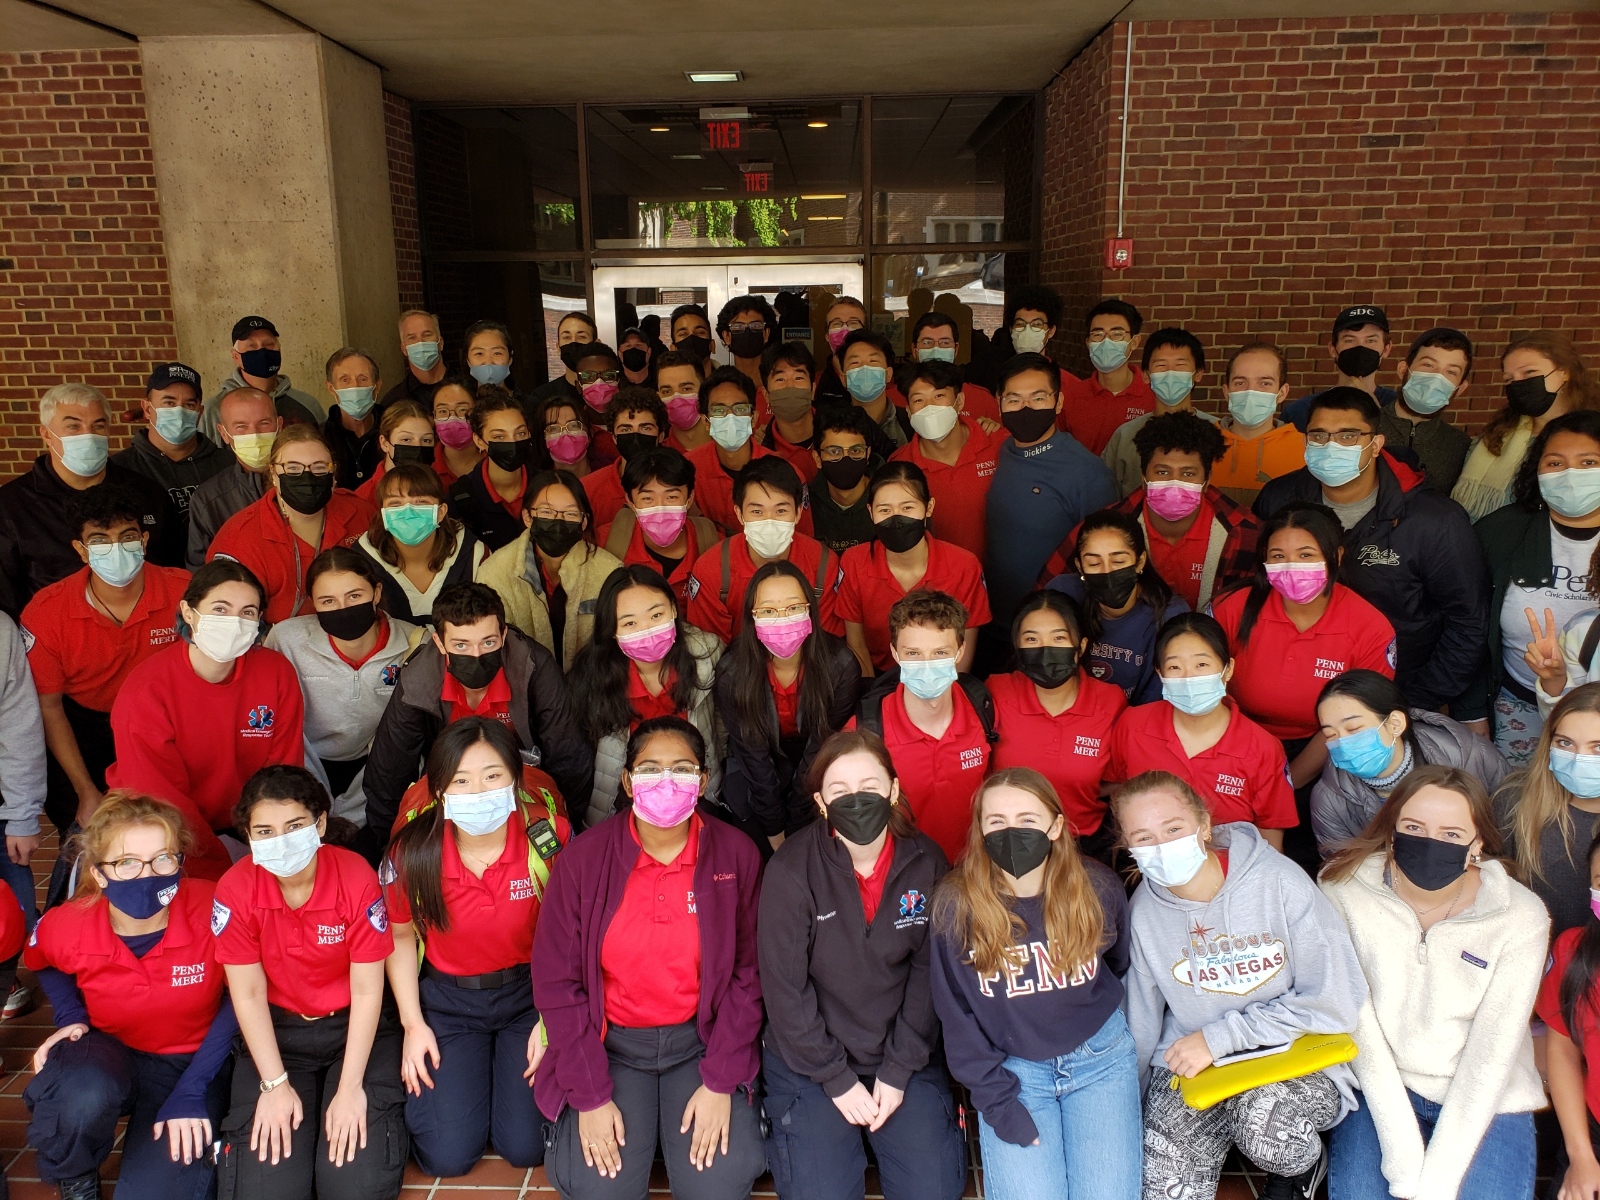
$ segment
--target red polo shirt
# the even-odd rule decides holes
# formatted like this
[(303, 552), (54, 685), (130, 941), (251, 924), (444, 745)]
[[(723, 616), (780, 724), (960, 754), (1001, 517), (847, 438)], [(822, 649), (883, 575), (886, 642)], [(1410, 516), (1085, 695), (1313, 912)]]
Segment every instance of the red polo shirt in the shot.
[[(448, 825), (441, 841), (440, 877), (450, 929), (422, 929), (426, 958), (438, 971), (457, 976), (483, 975), (528, 963), (540, 905), (530, 869), (526, 823), (519, 805), (507, 822), (505, 844), (500, 857), (485, 870), (481, 879), (465, 866)], [(384, 896), (391, 922), (402, 925), (414, 921), (405, 889), (398, 879), (384, 885)], [(390, 866), (382, 875), (387, 880), (393, 872)]]
[[(875, 668), (880, 672), (893, 668), (888, 621), (890, 609), (907, 594), (890, 569), (885, 551), (878, 542), (867, 542), (848, 548), (843, 557), (843, 576), (838, 595), (838, 617), (843, 621), (862, 625)], [(972, 552), (928, 535), (928, 564), (923, 577), (913, 588), (941, 591), (957, 599), (968, 610), (968, 628), (978, 628), (992, 620), (981, 565)]]
[(490, 681), (478, 706), (469, 706), (466, 699), (466, 689), (454, 675), (446, 669), (441, 689), (441, 699), (450, 705), (449, 723), (471, 716), (491, 717), (516, 732), (511, 712), (511, 690), (503, 668)]
[[(974, 419), (985, 418), (999, 423), (1001, 416), (999, 405), (993, 393), (986, 388), (971, 382), (966, 382), (962, 384), (963, 411)], [(892, 381), (889, 386), (889, 397), (898, 408), (908, 409), (907, 399)], [(969, 370), (969, 364), (959, 367), (964, 371)]]
[(1062, 371), (1062, 407), (1057, 426), (1068, 431), (1097, 456), (1102, 453), (1115, 430), (1125, 422), (1154, 411), (1157, 401), (1141, 368), (1133, 364), (1131, 383), (1120, 393), (1112, 393), (1101, 384), (1097, 372), (1092, 372), (1086, 380)]
[(627, 696), (638, 717), (632, 724), (633, 729), (642, 721), (666, 716), (679, 715), (672, 697), (672, 678), (670, 672), (663, 671), (663, 686), (659, 695), (652, 695), (645, 685), (635, 663), (630, 661), (628, 668), (628, 685)]
[[(714, 441), (686, 453), (686, 458), (695, 466), (694, 503), (700, 513), (717, 525), (728, 537), (738, 534), (743, 527), (733, 501), (733, 476), (725, 469), (717, 455), (718, 445)], [(769, 456), (775, 453), (759, 445), (753, 437), (748, 444), (752, 460)]]
[(1292, 828), (1299, 820), (1286, 771), (1286, 758), (1280, 742), (1240, 712), (1232, 699), (1224, 700), (1232, 715), (1221, 741), (1192, 760), (1182, 746), (1173, 724), (1174, 708), (1164, 699), (1128, 709), (1120, 718), (1111, 737), (1111, 751), (1104, 778), (1120, 783), (1148, 770), (1165, 770), (1187, 781), (1206, 802), (1215, 823), (1248, 822), (1263, 828)]
[(36, 972), (49, 966), (73, 977), (84, 998), (92, 1027), (116, 1038), (134, 1050), (154, 1054), (193, 1053), (205, 1037), (221, 1005), (226, 980), (209, 926), (213, 910), (213, 883), (181, 876), (171, 879), (178, 889), (168, 908), (169, 923), (163, 936), (143, 957), (136, 957), (110, 926), (109, 905), (103, 895), (70, 901), (43, 914), (23, 955), (24, 965)]
[[(942, 737), (933, 739), (915, 726), (905, 711), (904, 685), (900, 685), (882, 701), (883, 736), (898, 774), (900, 786), (920, 829), (938, 844), (952, 863), (957, 860), (965, 849), (970, 823), (972, 797), (988, 770), (990, 750), (981, 721), (961, 688), (952, 687), (954, 710), (952, 721)], [(853, 718), (847, 728), (856, 728)]]
[(164, 647), (176, 643), (175, 613), (190, 576), (186, 570), (145, 564), (143, 591), (127, 621), (120, 625), (90, 603), (86, 595), (91, 574), (88, 567), (37, 592), (22, 612), (21, 624), (35, 686), (39, 696), (62, 694), (89, 709), (108, 713), (124, 681), (134, 667)]
[(316, 874), (310, 899), (298, 910), (287, 907), (279, 880), (247, 856), (236, 863), (217, 885), (211, 922), (219, 962), (232, 965), (262, 964), (268, 981), (268, 1003), (307, 1017), (329, 1016), (351, 1005), (350, 964), (382, 961), (394, 950), (388, 915), (375, 872), (357, 853), (338, 847), (323, 845), (316, 854)]
[(967, 412), (958, 419), (969, 433), (955, 464), (950, 465), (925, 457), (921, 435), (914, 435), (909, 444), (895, 451), (890, 459), (914, 462), (927, 476), (931, 495), (936, 502), (932, 521), (941, 539), (965, 549), (982, 560), (985, 549), (986, 523), (986, 499), (998, 462), (1000, 448), (1008, 435), (1003, 428), (993, 434), (987, 434)]
[[(693, 524), (685, 523), (686, 547), (684, 556), (668, 578), (668, 583), (672, 585), (680, 609), (687, 610), (691, 593), (692, 572), (700, 553)], [(647, 550), (641, 526), (635, 522), (630, 540), (622, 559), (624, 565), (645, 565), (660, 572), (661, 564)], [(597, 544), (604, 547), (609, 540), (610, 526), (606, 525), (597, 535)]]
[[(662, 864), (640, 849), (621, 902), (603, 936), (601, 954), (606, 1022), (627, 1028), (651, 1028), (681, 1024), (697, 1018), (700, 995), (701, 942), (694, 896), (694, 877), (702, 819), (697, 814), (690, 818), (687, 843), (672, 863)], [(634, 816), (627, 817), (634, 842), (639, 842)]]
[(213, 541), (206, 558), (229, 557), (251, 568), (266, 590), (268, 598), (265, 618), (273, 624), (312, 611), (304, 581), (307, 568), (319, 552), (337, 546), (352, 546), (371, 524), (376, 511), (372, 505), (349, 490), (336, 488), (324, 512), (322, 541), (315, 549), (293, 535), (278, 506), (276, 491), (271, 490), (224, 523)]
[(771, 451), (785, 458), (793, 466), (803, 482), (809, 484), (816, 478), (819, 469), (812, 455), (812, 448), (808, 446), (798, 446), (785, 439), (774, 424), (768, 425), (764, 436)]
[(769, 685), (772, 689), (778, 720), (780, 737), (795, 737), (799, 735), (798, 710), (800, 689), (804, 673), (797, 674), (791, 685), (785, 686), (779, 682), (769, 661), (768, 668)]
[(582, 477), (581, 482), (593, 514), (592, 528), (609, 525), (627, 502), (621, 480), (622, 460), (594, 470)]
[[(758, 566), (751, 558), (743, 532), (706, 550), (696, 560), (687, 594), (689, 598), (688, 619), (691, 624), (714, 635), (726, 643), (731, 641), (742, 626), (746, 589)], [(844, 633), (843, 620), (837, 610), (840, 576), (837, 557), (812, 537), (796, 531), (787, 557), (815, 588), (820, 570), (823, 576), (819, 599), (819, 612), (824, 630), (839, 635)], [(729, 576), (726, 599), (722, 599), (723, 557), (726, 545)], [(826, 552), (827, 558), (825, 569), (822, 557)]]
[(892, 832), (886, 839), (870, 874), (864, 877), (852, 869), (859, 893), (866, 922), (870, 925), (875, 919), (893, 862), (895, 846), (895, 840)]
[(519, 488), (517, 493), (511, 500), (503, 499), (489, 475), (491, 460), (486, 456), (478, 468), (485, 493), (511, 516), (520, 522), (522, 518), (522, 509), (529, 473), (526, 467), (519, 468)]
[(1175, 545), (1152, 528), (1147, 507), (1141, 510), (1140, 518), (1143, 523), (1151, 561), (1159, 575), (1187, 604), (1191, 611), (1197, 611), (1203, 572), (1210, 543), (1215, 510), (1203, 497), (1193, 523)]
[(1327, 609), (1311, 628), (1301, 633), (1290, 620), (1278, 591), (1271, 590), (1244, 647), (1239, 645), (1236, 633), (1249, 589), (1234, 590), (1214, 603), (1212, 611), (1227, 633), (1236, 666), (1228, 690), (1245, 713), (1274, 737), (1285, 740), (1315, 736), (1320, 727), (1315, 711), (1317, 697), (1329, 681), (1350, 669), (1365, 668), (1393, 678), (1395, 658), (1395, 636), (1392, 626), (1379, 610), (1345, 585), (1335, 584)]
[(1041, 705), (1034, 683), (1020, 671), (991, 677), (985, 682), (995, 702), (998, 734), (992, 764), (995, 770), (1024, 766), (1042, 773), (1058, 791), (1073, 835), (1082, 837), (1098, 831), (1104, 819), (1108, 802), (1099, 794), (1114, 726), (1127, 705), (1122, 689), (1078, 672), (1079, 690), (1072, 707), (1053, 717)]
[(0, 960), (14, 957), (23, 951), (26, 930), (20, 902), (15, 905), (0, 903)]
[[(1560, 1000), (1560, 987), (1584, 930), (1579, 926), (1562, 932), (1554, 942), (1550, 963), (1543, 978), (1536, 1001), (1535, 1012), (1553, 1031), (1573, 1040), (1573, 1032), (1563, 1018)], [(1579, 1035), (1585, 1048), (1600, 1044), (1600, 1022), (1592, 1002), (1575, 1005), (1575, 1014), (1580, 1020)], [(1600, 1071), (1590, 1069), (1584, 1072), (1584, 1093), (1591, 1119), (1600, 1119)]]

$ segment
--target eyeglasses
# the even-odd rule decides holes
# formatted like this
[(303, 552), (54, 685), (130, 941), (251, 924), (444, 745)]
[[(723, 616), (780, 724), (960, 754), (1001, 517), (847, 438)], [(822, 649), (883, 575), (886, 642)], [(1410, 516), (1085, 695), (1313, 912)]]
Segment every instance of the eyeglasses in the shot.
[(830, 446), (822, 448), (819, 452), (819, 456), (825, 461), (839, 461), (845, 458), (849, 458), (857, 461), (866, 459), (870, 453), (868, 447), (864, 445), (853, 445), (848, 447)]
[(581, 421), (575, 420), (564, 424), (556, 423), (546, 425), (543, 432), (547, 438), (558, 436), (562, 434), (582, 435), (585, 431), (585, 426)]
[(577, 373), (577, 380), (582, 385), (598, 382), (618, 383), (621, 377), (619, 370), (609, 369), (602, 371), (585, 371)]
[(841, 329), (858, 330), (864, 327), (864, 321), (859, 318), (836, 318), (828, 321), (827, 328), (831, 331)]
[(1089, 333), (1087, 339), (1089, 343), (1094, 344), (1108, 340), (1119, 343), (1125, 343), (1131, 340), (1131, 334), (1126, 329), (1114, 329), (1108, 332), (1103, 330), (1096, 330)]
[[(127, 546), (138, 545), (143, 535), (140, 531), (131, 530), (123, 533), (116, 540), (116, 544)], [(113, 544), (111, 539), (107, 535), (101, 534), (91, 534), (83, 539), (86, 546), (107, 546)]]
[(937, 348), (954, 348), (956, 344), (954, 340), (948, 336), (938, 339), (924, 336), (918, 339), (915, 344), (918, 349)]
[(709, 415), (713, 417), (724, 417), (730, 415), (740, 417), (753, 417), (754, 407), (746, 402), (731, 406), (721, 405), (710, 405)]
[(635, 787), (642, 785), (655, 785), (669, 778), (676, 783), (688, 785), (697, 785), (701, 774), (700, 770), (643, 768), (630, 771), (630, 775)]
[(1015, 331), (1021, 331), (1027, 329), (1043, 332), (1047, 332), (1049, 328), (1048, 322), (1042, 319), (1029, 322), (1018, 320), (1014, 321), (1011, 328)]
[(583, 519), (583, 513), (576, 509), (556, 510), (549, 507), (541, 506), (530, 510), (533, 517), (537, 519), (566, 521), (577, 524), (581, 523)]
[(1324, 431), (1307, 432), (1305, 436), (1308, 444), (1325, 447), (1331, 441), (1343, 447), (1353, 447), (1361, 444), (1363, 440), (1376, 436), (1372, 431), (1342, 430), (1332, 433)]
[(331, 464), (326, 461), (308, 465), (297, 463), (287, 463), (277, 464), (280, 474), (292, 477), (298, 477), (308, 473), (316, 477), (326, 476), (332, 473), (333, 469)]
[(747, 331), (765, 333), (768, 327), (764, 321), (754, 321), (752, 322), (733, 322), (728, 327), (729, 332), (736, 333)]
[(434, 412), (434, 420), (439, 421), (450, 419), (465, 419), (470, 416), (472, 409), (472, 404), (463, 404), (452, 407), (436, 408)]
[(810, 614), (810, 605), (803, 603), (796, 603), (781, 609), (769, 606), (755, 609), (753, 613), (754, 618), (763, 620), (793, 618)]
[(1036, 392), (1030, 395), (1024, 395), (1016, 393), (1006, 393), (1000, 397), (1002, 404), (1016, 404), (1035, 408), (1054, 404), (1056, 397), (1055, 393), (1045, 392)]
[(184, 857), (164, 851), (148, 860), (132, 856), (128, 856), (95, 864), (108, 878), (120, 881), (132, 880), (142, 875), (147, 866), (155, 876), (167, 877), (176, 874), (181, 866)]

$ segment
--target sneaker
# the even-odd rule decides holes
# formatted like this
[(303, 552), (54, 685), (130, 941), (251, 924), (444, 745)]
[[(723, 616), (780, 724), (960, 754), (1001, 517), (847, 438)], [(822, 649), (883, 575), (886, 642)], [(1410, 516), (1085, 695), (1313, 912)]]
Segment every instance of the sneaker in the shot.
[(1329, 1158), (1327, 1146), (1324, 1142), (1316, 1163), (1306, 1171), (1294, 1177), (1289, 1177), (1267, 1174), (1261, 1194), (1261, 1200), (1313, 1200), (1319, 1187), (1327, 1176)]
[(100, 1180), (97, 1172), (71, 1180), (59, 1182), (57, 1186), (61, 1200), (99, 1200), (100, 1192)]
[(30, 1013), (36, 1006), (36, 998), (31, 988), (19, 981), (14, 984), (0, 1011), (0, 1021), (9, 1021)]

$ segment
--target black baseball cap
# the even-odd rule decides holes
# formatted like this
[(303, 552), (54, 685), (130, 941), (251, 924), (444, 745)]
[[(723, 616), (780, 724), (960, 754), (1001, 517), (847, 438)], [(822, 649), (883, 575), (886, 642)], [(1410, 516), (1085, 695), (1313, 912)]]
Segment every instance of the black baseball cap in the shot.
[(231, 341), (236, 343), (248, 337), (254, 331), (264, 329), (274, 336), (278, 336), (278, 332), (273, 324), (267, 318), (257, 315), (251, 315), (240, 318), (232, 327)]
[(1387, 335), (1391, 329), (1386, 315), (1382, 309), (1373, 305), (1355, 305), (1342, 310), (1335, 319), (1331, 335), (1335, 337), (1345, 329), (1358, 328), (1369, 324), (1379, 326)]
[(173, 361), (155, 364), (146, 385), (146, 391), (154, 391), (179, 382), (187, 384), (194, 388), (197, 396), (202, 394), (201, 376), (196, 370), (180, 362)]

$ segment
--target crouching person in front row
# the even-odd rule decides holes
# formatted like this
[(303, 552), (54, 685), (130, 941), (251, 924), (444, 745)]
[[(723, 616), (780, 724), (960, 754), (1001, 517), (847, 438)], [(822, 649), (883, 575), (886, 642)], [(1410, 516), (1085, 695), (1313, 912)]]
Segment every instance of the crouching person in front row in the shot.
[(34, 1077), (23, 1095), (32, 1117), (27, 1143), (37, 1151), (40, 1178), (57, 1185), (64, 1200), (99, 1200), (98, 1168), (113, 1150), (120, 1117), (129, 1116), (115, 1196), (122, 1200), (202, 1200), (213, 1186), (212, 1140), (226, 1105), (226, 1071), (237, 1026), (209, 928), (215, 884), (179, 874), (190, 837), (182, 814), (174, 805), (131, 791), (111, 791), (80, 834), (82, 871), (76, 898), (45, 913), (23, 958), (52, 1001), (58, 1030), (34, 1053)]
[(231, 1104), (222, 1127), (221, 1200), (370, 1200), (398, 1195), (407, 1152), (399, 1022), (383, 1005), (384, 968), (394, 945), (376, 874), (357, 853), (323, 843), (331, 802), (325, 787), (303, 767), (265, 767), (247, 781), (234, 813), (236, 828), (248, 837), (251, 856), (236, 863), (216, 886), (212, 923), (218, 959), (223, 962), (245, 1044), (236, 1057)]

